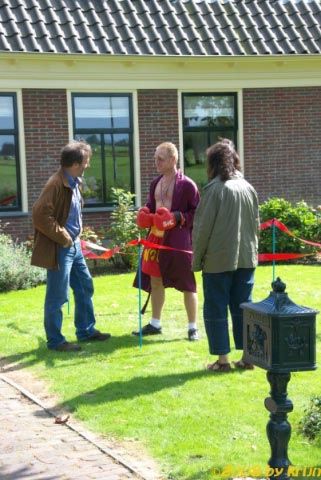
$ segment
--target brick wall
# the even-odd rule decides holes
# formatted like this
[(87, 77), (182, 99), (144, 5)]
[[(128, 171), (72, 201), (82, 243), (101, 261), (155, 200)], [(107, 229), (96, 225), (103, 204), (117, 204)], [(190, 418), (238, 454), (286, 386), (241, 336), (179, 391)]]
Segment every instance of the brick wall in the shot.
[(60, 150), (64, 144), (68, 142), (68, 123), (66, 94), (65, 90), (25, 89), (23, 92), (23, 104), (24, 118), (26, 163), (27, 177), (28, 205), (29, 215), (21, 217), (11, 217), (9, 226), (6, 230), (14, 236), (23, 240), (33, 231), (30, 213), (34, 202), (37, 198), (42, 188), (48, 179), (59, 167)]
[(25, 132), (25, 142), (27, 167), (28, 200), (30, 208), (38, 197), (41, 189), (52, 174), (59, 168), (60, 152), (63, 145), (69, 141), (68, 128), (66, 90), (35, 90), (29, 89), (23, 91), (23, 101)]
[[(32, 231), (32, 225), (30, 215), (32, 205), (39, 194), (48, 177), (59, 167), (59, 155), (60, 149), (68, 140), (68, 125), (66, 95), (65, 90), (37, 90), (29, 89), (23, 91), (23, 97), (28, 191), (29, 216), (10, 218), (10, 225), (6, 230), (14, 236), (24, 240)], [(153, 157), (156, 145), (164, 141), (171, 141), (178, 145), (178, 125), (177, 90), (143, 90), (138, 93), (139, 103), (139, 120), (140, 152), (142, 187), (142, 201), (146, 200), (149, 184), (156, 174)], [(109, 213), (84, 213), (84, 225), (89, 225), (95, 228), (108, 225)]]
[(92, 228), (96, 231), (102, 229), (107, 230), (110, 222), (110, 211), (102, 211), (100, 212), (84, 212), (83, 215), (83, 226), (88, 226)]
[[(28, 215), (8, 218), (4, 216), (1, 223), (10, 222), (4, 231), (23, 241), (33, 232), (31, 217), (32, 206), (49, 177), (60, 167), (60, 149), (69, 141), (66, 90), (26, 89), (23, 92), (23, 109), (24, 113), (25, 141), (28, 201)], [(84, 225), (89, 225), (95, 228), (107, 226), (109, 214), (104, 212), (84, 214)]]
[[(281, 196), (291, 201), (305, 200), (314, 205), (320, 204), (321, 165), (321, 87), (303, 88), (251, 89), (245, 89), (243, 94), (244, 108), (244, 150), (246, 178), (256, 187), (261, 201), (273, 196)], [(49, 176), (58, 168), (60, 148), (68, 141), (68, 124), (66, 94), (65, 90), (42, 90), (28, 89), (23, 91), (23, 99), (27, 171), (29, 215), (9, 218), (10, 224), (5, 230), (23, 241), (32, 231), (32, 227), (30, 215), (31, 207)], [(140, 153), (142, 189), (142, 203), (146, 201), (150, 182), (156, 175), (153, 157), (156, 146), (163, 141), (171, 141), (177, 145), (179, 140), (178, 123), (177, 90), (139, 90), (138, 95), (138, 106)], [(108, 212), (84, 214), (84, 224), (97, 228), (108, 225)], [(8, 221), (5, 216), (1, 222)]]
[(173, 142), (178, 147), (179, 138), (178, 123), (178, 115), (177, 94), (177, 90), (139, 90), (138, 95), (139, 138), (140, 146), (141, 178), (142, 186), (142, 204), (146, 201), (151, 180), (157, 175), (154, 163), (154, 154), (156, 146), (165, 141)]
[(244, 145), (245, 175), (257, 190), (261, 202), (272, 196), (282, 197), (290, 201), (299, 201), (303, 199), (309, 204), (316, 205), (321, 203), (320, 187), (321, 183), (321, 87), (294, 88), (248, 89), (243, 91), (244, 119)]
[(14, 240), (25, 241), (28, 237), (28, 236), (32, 234), (33, 229), (32, 224), (31, 217), (30, 214), (16, 217), (0, 217), (1, 225), (2, 228), (5, 233), (11, 235)]

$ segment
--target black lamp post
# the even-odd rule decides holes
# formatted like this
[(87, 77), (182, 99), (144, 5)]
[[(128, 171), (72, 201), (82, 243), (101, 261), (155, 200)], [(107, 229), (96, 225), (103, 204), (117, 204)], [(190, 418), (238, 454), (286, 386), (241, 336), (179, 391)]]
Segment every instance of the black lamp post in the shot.
[(291, 372), (295, 371), (316, 370), (316, 337), (315, 322), (318, 311), (298, 305), (291, 301), (285, 291), (286, 285), (278, 278), (272, 285), (273, 290), (267, 299), (257, 303), (245, 303), (241, 305), (243, 311), (244, 360), (255, 365), (267, 370), (267, 378), (270, 384), (270, 397), (265, 399), (265, 407), (270, 413), (270, 419), (267, 425), (267, 434), (271, 449), (271, 455), (268, 464), (274, 472), (270, 478), (277, 478), (281, 480), (288, 480), (288, 468), (291, 463), (288, 457), (288, 445), (291, 434), (291, 427), (287, 419), (287, 414), (293, 410), (293, 404), (287, 397), (287, 385), (291, 377)]

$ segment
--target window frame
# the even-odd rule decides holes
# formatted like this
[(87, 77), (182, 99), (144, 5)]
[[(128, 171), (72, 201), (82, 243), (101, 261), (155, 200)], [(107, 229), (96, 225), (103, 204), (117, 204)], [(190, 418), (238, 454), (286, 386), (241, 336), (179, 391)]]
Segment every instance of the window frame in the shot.
[[(128, 151), (129, 149), (130, 171), (130, 191), (135, 194), (135, 181), (134, 158), (134, 136), (133, 99), (133, 94), (125, 92), (114, 93), (102, 92), (71, 92), (71, 108), (73, 128), (73, 137), (94, 134), (100, 135), (102, 151), (101, 152), (103, 191), (106, 192), (106, 167), (103, 155), (103, 151), (105, 144), (104, 136), (107, 135), (128, 134), (129, 140)], [(81, 98), (88, 97), (88, 98), (97, 97), (123, 97), (128, 98), (129, 127), (125, 128), (76, 128), (75, 103), (75, 98)], [(84, 204), (84, 208), (89, 211), (93, 209), (101, 208), (103, 209), (113, 207), (115, 204), (111, 201), (109, 201)]]
[(17, 102), (17, 96), (16, 92), (4, 92), (0, 92), (0, 97), (11, 97), (13, 100), (13, 113), (14, 129), (0, 129), (0, 135), (10, 135), (14, 136), (15, 144), (16, 173), (17, 189), (17, 199), (16, 206), (8, 207), (0, 207), (0, 215), (5, 212), (18, 212), (22, 211), (21, 172), (21, 167), (20, 163), (21, 161), (20, 157), (19, 134), (18, 109)]
[[(206, 132), (207, 134), (208, 146), (210, 146), (210, 133), (217, 131), (228, 131), (232, 130), (235, 132), (235, 136), (234, 141), (235, 147), (237, 150), (238, 128), (239, 130), (238, 119), (238, 92), (207, 92), (182, 92), (182, 118), (183, 140), (185, 131), (188, 132)], [(235, 115), (234, 120), (234, 127), (228, 126), (225, 127), (221, 126), (207, 126), (185, 127), (184, 124), (184, 120), (185, 104), (184, 102), (186, 97), (196, 97), (199, 96), (203, 96), (230, 97), (234, 97), (234, 111)]]

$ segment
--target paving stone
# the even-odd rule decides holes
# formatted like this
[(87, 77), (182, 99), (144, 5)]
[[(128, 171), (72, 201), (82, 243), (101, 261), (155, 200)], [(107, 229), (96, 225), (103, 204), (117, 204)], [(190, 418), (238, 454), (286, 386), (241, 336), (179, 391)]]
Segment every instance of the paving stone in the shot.
[(137, 480), (145, 477), (135, 475), (127, 468), (116, 461), (110, 456), (102, 451), (95, 445), (83, 438), (75, 431), (69, 429), (67, 425), (54, 425), (54, 418), (36, 404), (22, 395), (0, 378), (0, 401), (1, 405), (0, 428), (0, 480), (13, 480), (24, 478), (35, 480), (79, 480), (83, 479), (110, 480)]

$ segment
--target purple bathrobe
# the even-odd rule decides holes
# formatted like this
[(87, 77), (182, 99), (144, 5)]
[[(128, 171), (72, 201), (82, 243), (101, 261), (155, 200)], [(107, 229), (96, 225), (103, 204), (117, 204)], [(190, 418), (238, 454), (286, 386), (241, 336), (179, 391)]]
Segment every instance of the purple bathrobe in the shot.
[[(184, 225), (175, 227), (165, 232), (162, 245), (184, 250), (192, 251), (192, 230), (194, 214), (200, 198), (196, 184), (188, 177), (178, 171), (175, 181), (172, 202), (171, 211), (179, 211), (183, 214), (185, 221)], [(173, 287), (180, 291), (185, 291), (196, 292), (196, 284), (194, 275), (191, 269), (192, 254), (174, 251), (159, 250), (159, 264), (164, 287)], [(149, 196), (146, 206), (150, 209), (151, 213), (155, 213), (156, 209), (155, 194), (156, 185), (162, 177), (161, 175), (151, 182)], [(150, 276), (142, 272), (142, 288), (146, 291), (150, 292)], [(133, 285), (138, 286), (137, 274)]]

